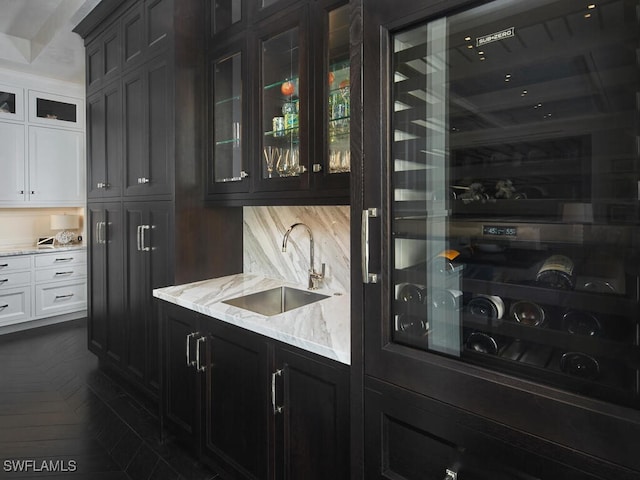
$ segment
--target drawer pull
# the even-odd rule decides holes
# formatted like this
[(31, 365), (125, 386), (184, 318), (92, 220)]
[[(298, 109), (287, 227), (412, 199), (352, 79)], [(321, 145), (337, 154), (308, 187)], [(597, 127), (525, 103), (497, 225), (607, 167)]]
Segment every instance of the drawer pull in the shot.
[(6, 263), (4, 264), (0, 264), (0, 268), (4, 268), (9, 266), (10, 265)]
[(0, 279), (0, 283), (5, 283), (9, 281), (9, 279)]
[(61, 295), (56, 295), (55, 298), (56, 300), (60, 299), (64, 299), (69, 298), (74, 296), (74, 294), (72, 292), (71, 294)]
[(73, 260), (75, 258), (71, 257), (67, 257), (69, 258), (57, 258), (56, 257), (55, 262), (68, 262)]
[(10, 305), (8, 304), (3, 304), (5, 305), (1, 305), (0, 308), (0, 309), (4, 309), (8, 307)]
[(74, 273), (74, 271), (68, 271), (66, 272), (56, 272), (55, 275), (56, 276), (70, 275)]

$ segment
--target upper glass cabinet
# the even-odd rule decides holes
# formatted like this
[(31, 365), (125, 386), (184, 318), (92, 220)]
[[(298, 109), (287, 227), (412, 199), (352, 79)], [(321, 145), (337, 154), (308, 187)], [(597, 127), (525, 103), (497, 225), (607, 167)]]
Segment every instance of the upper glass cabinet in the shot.
[(328, 12), (328, 63), (325, 68), (327, 68), (327, 97), (326, 131), (328, 140), (325, 163), (330, 174), (350, 172), (350, 84), (349, 35), (349, 6), (345, 5)]
[(23, 90), (20, 88), (0, 84), (0, 119), (13, 120), (20, 121), (24, 120), (24, 101)]
[(213, 61), (211, 77), (213, 84), (213, 132), (212, 163), (213, 167), (210, 171), (209, 188), (214, 193), (229, 191), (245, 191), (249, 188), (245, 179), (249, 176), (245, 166), (245, 142), (243, 129), (245, 113), (245, 84), (243, 80), (244, 64), (242, 50), (237, 50)]
[(303, 176), (307, 179), (308, 151), (307, 131), (308, 97), (308, 86), (304, 61), (308, 52), (301, 53), (301, 29), (299, 25), (292, 28), (269, 35), (263, 39), (261, 46), (261, 110), (262, 114), (261, 141), (261, 160), (260, 177), (261, 185), (268, 189), (273, 180), (292, 179)]
[(640, 408), (640, 330), (639, 315), (640, 206), (639, 124), (640, 72), (637, 51), (640, 40), (637, 0), (608, 0), (594, 4), (547, 0), (530, 1), (500, 0), (391, 34), (390, 48), (390, 189), (391, 232), (390, 331), (394, 342), (595, 397)]
[(47, 94), (33, 91), (29, 91), (29, 122), (38, 123), (48, 125), (54, 125), (76, 129), (84, 127), (84, 102), (75, 98), (72, 98), (59, 95)]

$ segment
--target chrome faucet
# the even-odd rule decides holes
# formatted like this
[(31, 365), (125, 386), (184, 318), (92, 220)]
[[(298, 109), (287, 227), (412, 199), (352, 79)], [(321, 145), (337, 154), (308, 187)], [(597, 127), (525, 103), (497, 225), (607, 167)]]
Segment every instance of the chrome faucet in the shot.
[(324, 278), (325, 272), (325, 264), (322, 262), (322, 270), (320, 273), (315, 271), (314, 262), (314, 239), (310, 228), (305, 223), (295, 223), (288, 229), (284, 235), (282, 245), (282, 252), (286, 252), (286, 249), (289, 237), (294, 228), (301, 226), (305, 228), (309, 236), (310, 252), (310, 260), (308, 289), (313, 290), (318, 288), (318, 284)]

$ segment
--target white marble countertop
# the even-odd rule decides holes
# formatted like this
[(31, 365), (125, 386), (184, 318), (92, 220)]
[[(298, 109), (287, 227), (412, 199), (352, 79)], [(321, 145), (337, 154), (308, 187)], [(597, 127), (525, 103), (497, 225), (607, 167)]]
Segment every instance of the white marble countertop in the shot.
[(52, 253), (64, 251), (82, 250), (87, 248), (85, 244), (75, 244), (73, 245), (64, 247), (44, 248), (39, 248), (33, 245), (17, 246), (0, 246), (0, 257), (22, 255), (35, 254)]
[(281, 314), (269, 317), (220, 302), (225, 300), (281, 286), (287, 286), (305, 290), (306, 286), (292, 284), (284, 281), (253, 274), (237, 274), (188, 284), (161, 288), (153, 291), (155, 297), (265, 336), (338, 361), (345, 364), (350, 364), (350, 299), (347, 292), (336, 292), (320, 289), (313, 291), (330, 297)]

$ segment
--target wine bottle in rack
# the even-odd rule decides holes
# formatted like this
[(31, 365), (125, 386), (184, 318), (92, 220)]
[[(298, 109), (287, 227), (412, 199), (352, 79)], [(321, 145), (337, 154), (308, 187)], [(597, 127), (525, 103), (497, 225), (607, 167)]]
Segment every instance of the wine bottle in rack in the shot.
[(591, 356), (581, 352), (567, 352), (562, 355), (560, 362), (560, 368), (565, 374), (588, 380), (593, 380), (598, 377), (600, 370), (600, 366), (597, 360)]
[(562, 322), (563, 328), (569, 333), (577, 335), (596, 336), (600, 334), (602, 330), (601, 324), (598, 318), (594, 314), (587, 312), (575, 310), (570, 310), (563, 315)]
[(566, 290), (573, 290), (575, 286), (575, 264), (568, 256), (555, 254), (546, 259), (538, 271), (536, 277), (536, 281), (539, 285), (551, 288)]
[(546, 314), (544, 309), (539, 305), (533, 302), (524, 300), (520, 300), (513, 303), (510, 308), (510, 317), (518, 323), (528, 326), (542, 326), (546, 320)]
[(503, 301), (499, 296), (479, 294), (473, 297), (467, 304), (467, 309), (470, 314), (477, 317), (488, 321), (501, 319), (505, 312), (505, 306)]
[(501, 347), (501, 343), (500, 339), (485, 332), (475, 331), (470, 333), (466, 340), (465, 345), (467, 349), (475, 352), (496, 355), (499, 353)]

